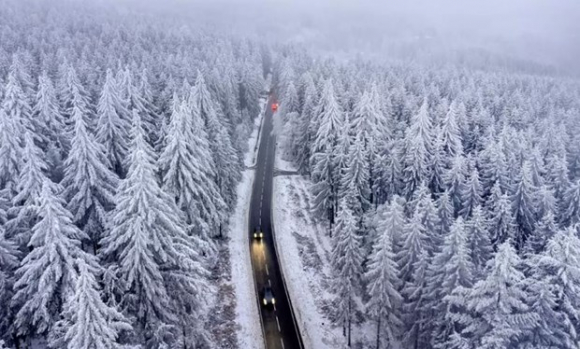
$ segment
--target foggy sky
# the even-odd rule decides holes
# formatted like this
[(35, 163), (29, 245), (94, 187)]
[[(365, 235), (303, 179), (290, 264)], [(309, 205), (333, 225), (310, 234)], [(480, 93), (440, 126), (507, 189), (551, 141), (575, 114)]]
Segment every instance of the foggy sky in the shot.
[(236, 32), (262, 36), (270, 41), (287, 42), (298, 42), (318, 48), (331, 50), (379, 52), (392, 43), (420, 41), (419, 45), (427, 44), (445, 50), (468, 48), (485, 48), (497, 53), (503, 53), (580, 72), (580, 1), (576, 0), (477, 0), (427, 0), (393, 1), (365, 0), (147, 0), (147, 5), (140, 0), (138, 6), (150, 6), (159, 11), (172, 12), (196, 22), (210, 23)]

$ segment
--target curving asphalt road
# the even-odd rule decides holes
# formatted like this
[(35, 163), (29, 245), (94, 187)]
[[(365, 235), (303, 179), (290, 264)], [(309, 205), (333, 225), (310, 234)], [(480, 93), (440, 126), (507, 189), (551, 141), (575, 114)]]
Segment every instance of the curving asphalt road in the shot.
[[(258, 301), (266, 347), (268, 349), (299, 349), (304, 348), (291, 310), (291, 302), (287, 295), (276, 254), (271, 217), (272, 187), (274, 167), (275, 144), (276, 140), (272, 133), (273, 123), (273, 113), (271, 107), (274, 97), (270, 97), (263, 122), (257, 160), (255, 177), (251, 200), (249, 223), (249, 241), (253, 272), (257, 292), (259, 297)], [(276, 301), (275, 307), (265, 307), (261, 302), (261, 291), (263, 286), (271, 285)], [(253, 235), (254, 229), (260, 226), (264, 235), (263, 240), (254, 240)]]

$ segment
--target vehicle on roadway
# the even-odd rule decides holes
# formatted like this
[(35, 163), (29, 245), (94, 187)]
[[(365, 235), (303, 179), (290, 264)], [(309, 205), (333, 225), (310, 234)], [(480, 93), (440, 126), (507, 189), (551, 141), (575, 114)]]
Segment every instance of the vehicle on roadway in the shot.
[(263, 238), (263, 233), (260, 227), (255, 227), (253, 235), (254, 239), (258, 239), (258, 240)]
[(272, 290), (271, 287), (267, 286), (262, 289), (262, 304), (267, 307), (270, 306), (274, 306), (276, 303), (276, 301)]
[(275, 112), (278, 110), (278, 103), (272, 103), (272, 111)]

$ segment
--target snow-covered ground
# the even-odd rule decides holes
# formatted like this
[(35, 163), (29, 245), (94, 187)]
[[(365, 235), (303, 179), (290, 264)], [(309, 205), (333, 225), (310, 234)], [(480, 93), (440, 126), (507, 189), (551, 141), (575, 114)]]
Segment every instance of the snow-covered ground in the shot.
[[(329, 318), (332, 308), (332, 295), (329, 282), (331, 274), (329, 260), (332, 247), (327, 227), (322, 225), (311, 212), (310, 208), (311, 195), (309, 189), (311, 182), (303, 176), (297, 175), (279, 175), (274, 178), (273, 199), (273, 219), (275, 230), (275, 239), (281, 266), (286, 279), (287, 286), (304, 342), (305, 347), (311, 349), (331, 349), (346, 348), (346, 341), (342, 334), (342, 327), (335, 326)], [(373, 337), (368, 324), (352, 327), (353, 347), (361, 347), (360, 342), (366, 343)], [(277, 170), (290, 172), (295, 170), (292, 164), (282, 159), (281, 151), (277, 151), (275, 165)]]
[[(244, 169), (243, 177), (237, 188), (238, 201), (234, 212), (230, 220), (228, 236), (229, 236), (229, 253), (231, 262), (231, 277), (235, 295), (237, 331), (238, 344), (240, 349), (264, 349), (264, 343), (256, 300), (257, 298), (252, 274), (252, 270), (247, 237), (248, 213), (250, 206), (251, 192), (254, 179), (254, 169)], [(248, 151), (245, 158), (246, 167), (253, 166), (256, 149), (255, 145), (258, 140), (258, 130), (263, 118), (264, 102), (262, 106), (262, 111), (256, 121), (253, 132), (248, 142)]]

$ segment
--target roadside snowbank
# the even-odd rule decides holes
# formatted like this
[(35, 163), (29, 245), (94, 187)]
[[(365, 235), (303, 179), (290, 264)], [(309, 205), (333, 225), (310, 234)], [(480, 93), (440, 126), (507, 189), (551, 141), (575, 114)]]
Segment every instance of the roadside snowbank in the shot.
[[(264, 349), (264, 342), (256, 300), (256, 296), (247, 236), (248, 218), (248, 213), (250, 206), (251, 192), (254, 180), (255, 170), (245, 168), (242, 179), (237, 188), (237, 202), (235, 210), (230, 219), (228, 232), (232, 279), (236, 301), (236, 313), (238, 345), (240, 349)], [(248, 150), (244, 159), (246, 167), (252, 166), (257, 148), (255, 145), (258, 140), (258, 131), (262, 122), (265, 101), (263, 101), (260, 116), (256, 118), (254, 130), (248, 142)]]
[[(330, 251), (330, 242), (324, 232), (323, 227), (313, 220), (308, 209), (309, 203), (308, 181), (302, 176), (293, 175), (289, 176), (275, 176), (273, 187), (273, 220), (275, 228), (275, 239), (281, 266), (286, 279), (286, 283), (303, 340), (306, 348), (319, 349), (333, 349), (342, 348), (344, 342), (340, 328), (335, 328), (325, 315), (323, 309), (328, 308), (332, 298), (332, 294), (328, 292), (328, 276), (331, 272), (328, 268), (328, 258)], [(294, 168), (277, 154), (275, 163), (276, 169), (284, 171), (294, 171)]]

